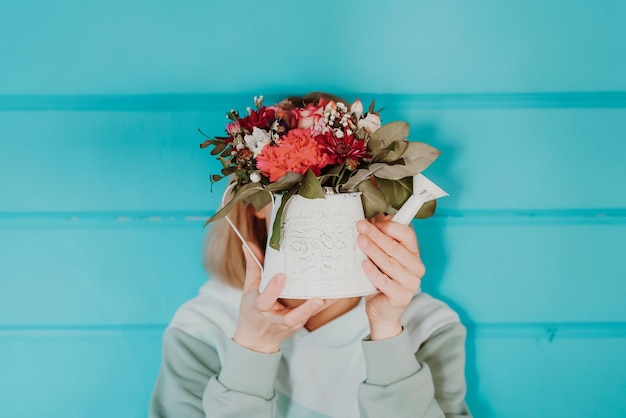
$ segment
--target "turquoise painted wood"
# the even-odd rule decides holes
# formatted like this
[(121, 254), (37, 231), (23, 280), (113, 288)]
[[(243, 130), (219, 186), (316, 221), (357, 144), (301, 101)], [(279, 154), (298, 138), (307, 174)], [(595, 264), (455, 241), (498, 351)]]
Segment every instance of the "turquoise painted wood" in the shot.
[[(218, 183), (212, 195), (207, 180), (222, 167), (208, 152), (197, 147), (203, 138), (195, 129), (216, 135), (224, 132), (225, 111), (232, 107), (224, 97), (215, 103), (205, 98), (211, 109), (198, 112), (40, 111), (0, 112), (4, 152), (0, 154), (0, 166), (13, 175), (0, 177), (0, 211), (14, 212), (190, 210), (207, 212), (213, 210), (224, 186)], [(619, 193), (626, 174), (626, 164), (621, 163), (626, 151), (626, 94), (620, 108), (599, 108), (537, 109), (445, 108), (433, 110), (401, 108), (405, 103), (381, 100), (384, 121), (407, 120), (412, 126), (411, 139), (425, 141), (439, 148), (444, 154), (427, 172), (445, 186), (452, 196), (441, 201), (440, 208), (457, 210), (478, 209), (485, 210), (626, 208), (626, 193)], [(231, 105), (243, 111), (252, 102), (247, 98)], [(15, 186), (15, 177), (29, 187), (30, 194)], [(369, 101), (373, 94), (361, 94), (362, 99)], [(97, 108), (99, 101), (95, 98), (89, 102)]]
[(626, 6), (621, 0), (584, 1), (570, 0), (503, 2), (496, 0), (462, 1), (397, 1), (386, 5), (376, 0), (344, 1), (321, 0), (312, 5), (280, 0), (268, 4), (251, 0), (239, 0), (235, 7), (229, 2), (186, 0), (179, 2), (141, 0), (130, 2), (119, 0), (96, 4), (72, 0), (62, 0), (51, 3), (40, 0), (14, 2), (4, 1), (0, 6), (3, 23), (0, 33), (5, 57), (0, 92), (6, 94), (60, 94), (186, 92), (257, 92), (261, 84), (274, 91), (318, 87), (335, 91), (414, 92), (496, 92), (626, 90), (623, 33), (622, 24)]
[(386, 121), (402, 119), (411, 123), (411, 138), (436, 145), (444, 155), (426, 172), (452, 194), (440, 202), (437, 218), (415, 223), (427, 269), (423, 289), (451, 303), (468, 326), (468, 402), (476, 417), (621, 417), (626, 415), (626, 311), (624, 307), (626, 230), (626, 30), (626, 3), (617, 0), (585, 1), (399, 1), (388, 4), (369, 0), (305, 3), (238, 1), (111, 1), (104, 3), (32, 0), (0, 3), (0, 347), (0, 417), (143, 417), (160, 361), (160, 334), (179, 305), (195, 294), (206, 278), (201, 259), (204, 219), (215, 211), (224, 185), (209, 186), (209, 178), (218, 165), (197, 145), (203, 140), (196, 128), (215, 135), (224, 129), (224, 110), (249, 106), (253, 95), (264, 94), (271, 100), (311, 90), (325, 90), (368, 101), (375, 96)]
[[(81, 226), (82, 221), (68, 221), (62, 226), (3, 228), (0, 240), (5, 278), (0, 299), (0, 318), (4, 326), (84, 326), (89, 325), (166, 324), (179, 303), (193, 295), (206, 278), (201, 263), (202, 221), (134, 221), (97, 221), (95, 226)], [(538, 324), (604, 322), (626, 322), (622, 289), (626, 264), (621, 243), (626, 235), (626, 224), (545, 224), (535, 221), (502, 224), (445, 218), (441, 221), (415, 222), (428, 271), (422, 284), (425, 290), (453, 304), (470, 323), (534, 323)]]

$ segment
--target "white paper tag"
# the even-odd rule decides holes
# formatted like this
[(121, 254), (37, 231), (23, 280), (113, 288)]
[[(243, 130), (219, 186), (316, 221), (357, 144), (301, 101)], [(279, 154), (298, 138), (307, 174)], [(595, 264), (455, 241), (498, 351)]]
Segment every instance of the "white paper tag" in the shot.
[(421, 174), (418, 174), (413, 177), (413, 194), (403, 205), (393, 217), (392, 221), (407, 225), (411, 222), (425, 202), (448, 196), (448, 193), (442, 189), (433, 182)]

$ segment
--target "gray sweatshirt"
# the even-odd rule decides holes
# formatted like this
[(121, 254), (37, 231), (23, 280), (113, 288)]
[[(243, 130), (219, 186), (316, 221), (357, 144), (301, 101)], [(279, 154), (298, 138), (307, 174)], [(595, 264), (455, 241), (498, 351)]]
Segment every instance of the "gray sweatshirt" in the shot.
[(150, 404), (150, 417), (300, 417), (307, 418), (342, 417), (470, 417), (465, 401), (465, 329), (454, 312), (447, 305), (423, 293), (416, 294), (403, 317), (404, 331), (397, 337), (380, 341), (370, 341), (363, 300), (357, 307), (314, 331), (301, 330), (281, 344), (281, 350), (270, 355), (251, 351), (233, 342), (231, 338), (235, 329), (241, 292), (215, 280), (211, 280), (201, 288), (199, 295), (180, 308), (163, 336), (163, 359)]

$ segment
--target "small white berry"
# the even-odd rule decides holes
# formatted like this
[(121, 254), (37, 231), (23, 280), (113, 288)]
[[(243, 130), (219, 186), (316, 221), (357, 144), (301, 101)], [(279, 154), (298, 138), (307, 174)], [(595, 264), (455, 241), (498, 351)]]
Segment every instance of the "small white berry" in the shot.
[(261, 179), (261, 175), (257, 172), (253, 172), (250, 174), (250, 178), (251, 182), (255, 183), (259, 183)]

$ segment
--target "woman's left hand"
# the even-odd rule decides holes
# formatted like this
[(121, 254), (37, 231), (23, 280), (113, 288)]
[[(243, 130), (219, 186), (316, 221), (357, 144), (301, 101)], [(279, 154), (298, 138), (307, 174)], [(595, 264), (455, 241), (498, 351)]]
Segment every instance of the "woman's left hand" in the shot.
[(371, 340), (379, 340), (398, 336), (402, 331), (401, 316), (420, 286), (425, 269), (420, 256), (416, 235), (412, 227), (391, 221), (391, 216), (378, 215), (369, 221), (365, 220), (357, 222), (357, 229), (360, 234), (357, 241), (359, 246), (370, 259), (363, 261), (363, 269), (366, 275), (372, 283), (380, 292), (366, 298), (366, 312), (369, 320)]

